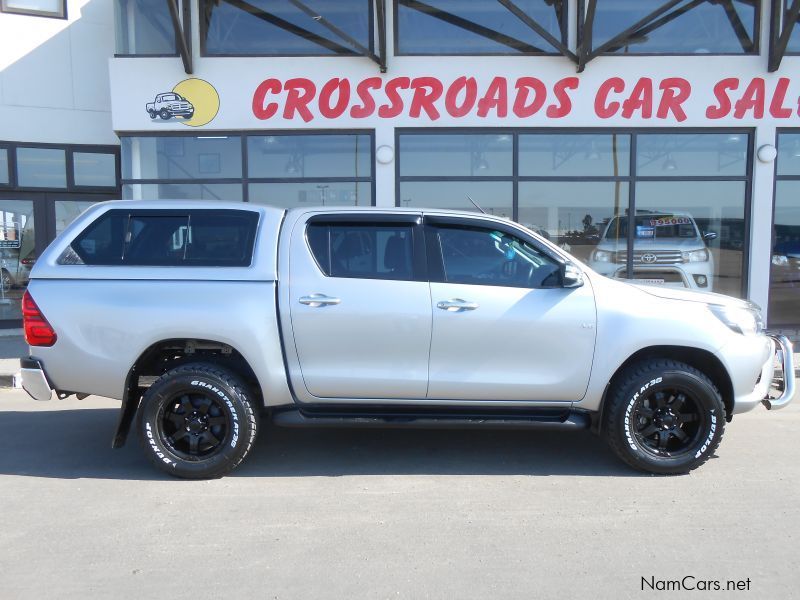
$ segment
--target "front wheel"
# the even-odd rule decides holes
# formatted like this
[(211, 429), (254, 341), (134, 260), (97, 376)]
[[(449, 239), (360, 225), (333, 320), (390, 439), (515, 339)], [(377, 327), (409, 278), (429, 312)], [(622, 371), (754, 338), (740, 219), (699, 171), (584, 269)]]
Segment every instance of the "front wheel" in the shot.
[(171, 118), (171, 113), (165, 108), (164, 108), (159, 111), (160, 118), (163, 120), (167, 120)]
[(169, 371), (156, 380), (143, 396), (139, 413), (139, 430), (140, 440), (150, 460), (161, 469), (173, 476), (192, 479), (216, 478), (225, 475), (238, 466), (249, 452), (256, 438), (257, 422), (249, 389), (236, 374), (212, 364), (198, 363), (178, 367)]
[(622, 374), (609, 391), (604, 417), (604, 434), (614, 452), (625, 462), (637, 469), (658, 474), (676, 474), (688, 472), (698, 467), (711, 457), (721, 441), (725, 423), (725, 409), (720, 394), (710, 379), (697, 369), (678, 361), (662, 359), (651, 359), (635, 364)]

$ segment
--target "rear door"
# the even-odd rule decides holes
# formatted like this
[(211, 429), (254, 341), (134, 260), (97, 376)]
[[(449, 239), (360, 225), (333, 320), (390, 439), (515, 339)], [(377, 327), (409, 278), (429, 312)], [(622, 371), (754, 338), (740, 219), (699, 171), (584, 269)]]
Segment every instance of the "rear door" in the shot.
[(424, 263), (424, 236), (420, 214), (354, 214), (318, 215), (296, 223), (291, 238), (289, 272), (290, 312), (293, 336), (303, 384), (311, 399), (370, 399), (393, 398), (424, 399), (426, 395), (431, 328), (430, 292)]
[(425, 216), (433, 318), (428, 399), (445, 399), (545, 401), (578, 401), (585, 395), (594, 354), (596, 315), (594, 297), (589, 281), (577, 288), (561, 287), (560, 259), (550, 253), (533, 238), (508, 225), (479, 219)]

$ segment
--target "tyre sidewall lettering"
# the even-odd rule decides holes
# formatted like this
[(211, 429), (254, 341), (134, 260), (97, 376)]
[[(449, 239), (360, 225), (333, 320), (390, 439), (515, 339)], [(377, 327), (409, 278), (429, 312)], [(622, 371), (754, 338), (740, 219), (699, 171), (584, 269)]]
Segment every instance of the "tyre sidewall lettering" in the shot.
[(656, 377), (641, 386), (639, 390), (633, 394), (626, 407), (624, 418), (624, 431), (627, 442), (631, 449), (636, 450), (640, 449), (634, 438), (632, 430), (632, 412), (638, 400), (643, 393), (652, 386), (663, 382), (663, 377)]

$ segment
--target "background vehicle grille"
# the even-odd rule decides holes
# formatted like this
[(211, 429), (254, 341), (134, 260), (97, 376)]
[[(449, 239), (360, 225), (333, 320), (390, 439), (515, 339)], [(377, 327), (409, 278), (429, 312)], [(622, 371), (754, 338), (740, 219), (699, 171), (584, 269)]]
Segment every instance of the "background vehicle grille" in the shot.
[[(651, 251), (634, 251), (633, 258), (633, 263), (636, 264), (648, 265), (681, 264), (683, 260), (681, 252), (672, 250), (655, 250)], [(627, 260), (627, 252), (617, 252), (615, 262), (624, 264)]]

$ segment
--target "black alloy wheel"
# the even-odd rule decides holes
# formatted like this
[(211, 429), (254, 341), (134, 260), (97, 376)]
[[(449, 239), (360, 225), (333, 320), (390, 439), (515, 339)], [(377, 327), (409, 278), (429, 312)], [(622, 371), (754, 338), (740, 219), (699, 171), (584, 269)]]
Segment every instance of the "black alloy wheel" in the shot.
[(229, 437), (231, 430), (230, 418), (226, 413), (225, 408), (219, 398), (205, 393), (198, 393), (193, 389), (186, 392), (176, 394), (172, 401), (164, 404), (159, 423), (164, 441), (175, 454), (183, 460), (192, 461), (210, 457), (220, 450), (224, 443)]
[(706, 413), (699, 409), (698, 402), (691, 396), (691, 392), (678, 388), (662, 388), (650, 394), (641, 396), (633, 410), (634, 428), (634, 436), (641, 447), (659, 457), (675, 457), (690, 451), (698, 442), (701, 434), (705, 429)]

